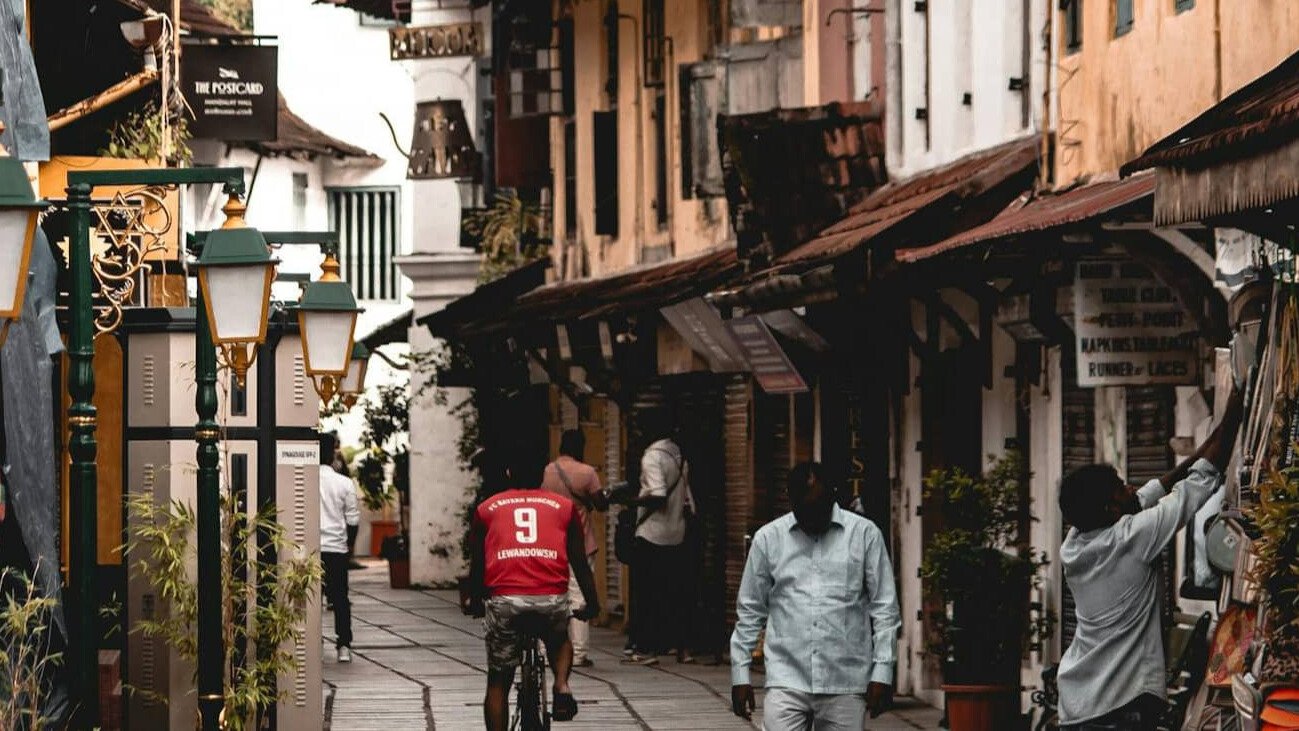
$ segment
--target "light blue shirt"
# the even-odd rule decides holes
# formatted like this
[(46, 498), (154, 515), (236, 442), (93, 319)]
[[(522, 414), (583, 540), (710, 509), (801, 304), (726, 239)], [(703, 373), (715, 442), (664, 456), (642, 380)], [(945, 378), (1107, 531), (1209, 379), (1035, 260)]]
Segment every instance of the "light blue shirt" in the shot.
[(1137, 492), (1142, 511), (1121, 517), (1113, 526), (1083, 533), (1072, 527), (1061, 548), (1061, 557), (1065, 578), (1076, 601), (1077, 634), (1058, 665), (1059, 719), (1062, 724), (1077, 724), (1103, 716), (1147, 693), (1163, 699), (1166, 695), (1165, 663), (1160, 607), (1159, 557), (1181, 528), (1187, 525), (1222, 482), (1222, 475), (1212, 463), (1201, 458), (1193, 465), (1188, 476), (1165, 495), (1162, 484), (1153, 480)]
[(737, 622), (731, 639), (732, 685), (751, 684), (750, 667), (760, 631), (766, 626), (764, 653), (767, 688), (777, 687), (815, 694), (863, 694), (871, 681), (893, 685), (900, 617), (892, 568), (881, 531), (870, 521), (834, 506), (829, 530), (817, 538), (801, 530), (792, 513), (767, 524), (756, 534), (745, 567), (737, 602)]

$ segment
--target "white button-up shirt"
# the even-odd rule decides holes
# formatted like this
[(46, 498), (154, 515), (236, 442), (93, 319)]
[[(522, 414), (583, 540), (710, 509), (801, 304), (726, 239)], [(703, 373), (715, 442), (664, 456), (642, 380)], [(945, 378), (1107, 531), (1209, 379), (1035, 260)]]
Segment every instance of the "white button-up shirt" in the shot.
[(319, 482), (320, 496), (320, 552), (325, 553), (347, 553), (347, 526), (358, 526), (360, 515), (355, 486), (351, 479), (336, 472), (328, 465), (321, 465)]
[(853, 694), (865, 692), (870, 681), (893, 685), (900, 617), (892, 568), (880, 530), (869, 520), (834, 507), (828, 532), (814, 537), (801, 530), (792, 513), (765, 525), (755, 536), (746, 564), (737, 602), (738, 620), (731, 640), (732, 684), (750, 684), (751, 657), (761, 630), (766, 625), (764, 652), (767, 686), (817, 694)]
[(1137, 493), (1144, 510), (1123, 517), (1111, 527), (1083, 533), (1071, 528), (1060, 551), (1064, 574), (1076, 602), (1077, 634), (1059, 664), (1058, 683), (1060, 695), (1059, 719), (1062, 724), (1076, 724), (1097, 718), (1128, 704), (1142, 694), (1166, 697), (1165, 661), (1160, 616), (1160, 585), (1157, 561), (1162, 552), (1221, 484), (1222, 476), (1213, 464), (1201, 458), (1193, 466), (1188, 476), (1165, 496), (1158, 480), (1147, 484)]

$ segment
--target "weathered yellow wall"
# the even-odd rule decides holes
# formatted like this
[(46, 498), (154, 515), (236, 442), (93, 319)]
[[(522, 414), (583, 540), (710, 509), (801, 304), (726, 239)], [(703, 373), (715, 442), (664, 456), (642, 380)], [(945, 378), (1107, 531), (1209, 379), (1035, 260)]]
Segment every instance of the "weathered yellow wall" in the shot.
[(1057, 14), (1055, 38), (1060, 59), (1057, 81), (1059, 103), (1057, 181), (1065, 184), (1081, 175), (1112, 172), (1247, 82), (1268, 71), (1299, 48), (1299, 4), (1289, 0), (1196, 0), (1195, 8), (1177, 14), (1174, 0), (1135, 0), (1133, 30), (1115, 39), (1112, 3), (1105, 0), (1083, 0), (1084, 20), (1081, 52), (1070, 54), (1066, 51), (1062, 15)]
[[(582, 244), (588, 249), (592, 277), (624, 270), (642, 262), (642, 249), (672, 244), (672, 254), (679, 258), (726, 242), (729, 230), (724, 199), (688, 200), (681, 197), (681, 134), (677, 72), (679, 65), (701, 60), (709, 44), (707, 0), (665, 0), (666, 34), (673, 39), (667, 56), (668, 186), (671, 209), (667, 229), (659, 232), (654, 210), (655, 180), (653, 107), (655, 90), (645, 89), (641, 78), (642, 52), (641, 2), (620, 2), (619, 12), (637, 18), (634, 24), (626, 18), (619, 23), (620, 41), (619, 98), (619, 161), (620, 235), (616, 238), (594, 235), (594, 165), (592, 112), (610, 108), (605, 89), (607, 59), (604, 40), (606, 3), (598, 0), (572, 4), (575, 33), (575, 96), (578, 239), (568, 252), (571, 258)], [(557, 273), (573, 275), (558, 269), (565, 229), (563, 118), (552, 121), (552, 166), (555, 172), (555, 220)]]

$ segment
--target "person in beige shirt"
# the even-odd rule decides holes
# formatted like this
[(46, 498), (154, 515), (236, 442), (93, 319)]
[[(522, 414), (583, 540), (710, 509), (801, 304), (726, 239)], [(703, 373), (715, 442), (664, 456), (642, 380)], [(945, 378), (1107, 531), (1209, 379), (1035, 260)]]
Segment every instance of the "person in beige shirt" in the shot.
[[(606, 506), (599, 477), (595, 469), (581, 461), (585, 451), (585, 436), (580, 430), (567, 430), (562, 434), (558, 459), (546, 466), (542, 485), (544, 489), (569, 498), (577, 507), (582, 522), (585, 539), (585, 550), (588, 561), (592, 563), (598, 548), (593, 527), (591, 510), (603, 510)], [(572, 642), (574, 655), (574, 667), (591, 667), (593, 663), (588, 656), (589, 626), (587, 622), (573, 618), (570, 625), (570, 638)], [(574, 612), (584, 606), (583, 596), (574, 576), (570, 569), (569, 596)]]

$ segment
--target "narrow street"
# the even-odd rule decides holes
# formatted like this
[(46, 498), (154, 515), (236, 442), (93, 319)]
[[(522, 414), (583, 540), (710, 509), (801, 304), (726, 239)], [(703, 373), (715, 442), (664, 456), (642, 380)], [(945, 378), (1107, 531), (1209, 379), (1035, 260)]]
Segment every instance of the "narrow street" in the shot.
[[(461, 615), (452, 591), (390, 590), (384, 563), (373, 563), (369, 568), (350, 573), (354, 631), (353, 664), (341, 665), (334, 660), (331, 613), (324, 613), (325, 729), (335, 731), (405, 731), (480, 728), (485, 659), (480, 621)], [(555, 725), (557, 729), (758, 729), (734, 717), (729, 711), (729, 670), (726, 666), (680, 665), (670, 660), (650, 669), (620, 664), (623, 636), (611, 630), (594, 628), (592, 634), (594, 667), (576, 671), (572, 685), (581, 705), (578, 717), (571, 723)], [(867, 725), (873, 731), (896, 731), (937, 728), (939, 712), (900, 698), (900, 709)]]

